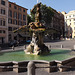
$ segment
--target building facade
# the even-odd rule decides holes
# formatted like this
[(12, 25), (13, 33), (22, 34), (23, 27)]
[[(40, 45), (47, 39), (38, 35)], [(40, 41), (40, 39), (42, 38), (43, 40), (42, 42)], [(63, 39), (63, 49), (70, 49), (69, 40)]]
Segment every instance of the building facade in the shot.
[(49, 34), (49, 38), (54, 40), (64, 38), (64, 15), (60, 12), (54, 11), (54, 17), (53, 15), (52, 20), (49, 26), (50, 30)]
[[(13, 31), (23, 26), (23, 25), (27, 25), (27, 9), (16, 4), (17, 3), (10, 2), (7, 0), (0, 0), (0, 44), (5, 43), (7, 43), (14, 40), (24, 40), (22, 39), (26, 40), (30, 37), (29, 36), (27, 32), (23, 33), (19, 33), (18, 31), (18, 33), (14, 33)], [(51, 30), (49, 34), (49, 38), (52, 39), (61, 39), (59, 38), (64, 37), (64, 15), (63, 17), (62, 13), (55, 11), (54, 12), (54, 16), (52, 17), (52, 21), (50, 25), (49, 24), (49, 28), (51, 28)], [(20, 37), (24, 37), (25, 38), (20, 38)]]
[(64, 38), (64, 15), (60, 12), (54, 12), (54, 16), (52, 22), (53, 20), (53, 28), (56, 32), (53, 33), (53, 38), (56, 39), (60, 39)]
[(65, 34), (66, 38), (75, 38), (75, 10), (71, 11), (69, 13), (63, 12), (62, 13), (64, 14), (65, 24)]
[(20, 40), (19, 35), (21, 33), (13, 33), (13, 31), (19, 28), (24, 25), (27, 25), (27, 9), (16, 4), (17, 3), (8, 2), (9, 9), (8, 10), (8, 40), (9, 42), (15, 40)]
[[(7, 43), (14, 40), (20, 40), (18, 35), (20, 34), (18, 33), (13, 33), (13, 31), (23, 26), (23, 25), (27, 25), (27, 10), (29, 10), (25, 8), (16, 4), (16, 3), (11, 2), (7, 0), (0, 0), (0, 44)], [(25, 33), (19, 33), (22, 35), (26, 34), (25, 35), (24, 37), (28, 37), (29, 36)], [(23, 39), (22, 37), (21, 39)]]
[(7, 43), (8, 41), (8, 0), (0, 0), (0, 44)]

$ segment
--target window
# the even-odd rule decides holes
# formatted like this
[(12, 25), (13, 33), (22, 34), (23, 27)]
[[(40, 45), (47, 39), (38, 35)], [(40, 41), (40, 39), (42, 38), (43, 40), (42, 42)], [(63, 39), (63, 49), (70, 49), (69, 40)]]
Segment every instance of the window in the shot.
[(5, 14), (5, 9), (1, 9), (1, 14)]
[(22, 18), (22, 16), (19, 12), (18, 17), (18, 19), (21, 20)]
[(5, 1), (3, 0), (1, 0), (1, 4), (4, 5), (5, 5)]
[(70, 24), (71, 26), (71, 23)]
[(13, 11), (9, 10), (8, 15), (10, 17), (12, 17), (12, 12)]
[(0, 33), (5, 33), (5, 30), (0, 30)]
[(67, 19), (67, 16), (66, 17)]
[(8, 31), (12, 31), (12, 27), (8, 27)]
[(14, 5), (14, 9), (17, 9), (16, 5), (15, 7)]
[(68, 17), (71, 18), (71, 15)]
[(24, 8), (23, 11), (24, 12), (25, 12)]
[(23, 25), (26, 25), (26, 22), (23, 22)]
[(2, 26), (2, 19), (0, 19), (0, 26)]
[(14, 18), (17, 19), (17, 12), (14, 12)]
[(8, 19), (8, 23), (12, 24), (12, 19)]
[(75, 15), (72, 16), (75, 17)]
[(5, 19), (0, 19), (0, 26), (5, 26), (6, 24), (6, 23)]
[(22, 25), (22, 23), (23, 22), (19, 21), (19, 25)]
[(9, 4), (9, 7), (11, 7), (11, 4)]
[(69, 20), (70, 22), (72, 21), (70, 20)]
[(20, 11), (21, 11), (21, 8), (17, 9)]
[(13, 22), (16, 26), (17, 24), (17, 20), (14, 20)]
[(5, 30), (3, 30), (3, 33), (5, 33)]
[(0, 33), (2, 33), (2, 30), (0, 30)]
[(25, 21), (26, 20), (26, 16), (24, 14), (23, 16), (23, 20)]
[(5, 18), (3, 21), (3, 25), (4, 27), (6, 23), (5, 22)]
[(75, 22), (75, 19), (73, 19), (74, 20)]

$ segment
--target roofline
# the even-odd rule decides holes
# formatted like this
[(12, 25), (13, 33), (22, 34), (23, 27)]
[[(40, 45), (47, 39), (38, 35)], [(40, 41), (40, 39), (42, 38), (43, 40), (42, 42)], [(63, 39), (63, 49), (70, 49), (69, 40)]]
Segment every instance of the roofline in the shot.
[(27, 10), (28, 10), (28, 9), (17, 4), (13, 2), (9, 1), (7, 2), (14, 4)]

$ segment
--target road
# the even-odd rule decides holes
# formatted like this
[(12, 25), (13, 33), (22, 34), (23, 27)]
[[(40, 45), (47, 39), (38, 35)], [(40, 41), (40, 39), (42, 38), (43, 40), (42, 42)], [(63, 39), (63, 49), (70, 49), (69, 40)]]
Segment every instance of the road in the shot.
[(67, 48), (74, 49), (75, 41), (75, 40), (61, 40), (63, 41), (57, 40), (59, 41), (53, 41), (45, 43), (45, 44), (50, 46), (50, 44), (52, 48), (61, 48), (61, 45), (63, 45), (63, 48)]

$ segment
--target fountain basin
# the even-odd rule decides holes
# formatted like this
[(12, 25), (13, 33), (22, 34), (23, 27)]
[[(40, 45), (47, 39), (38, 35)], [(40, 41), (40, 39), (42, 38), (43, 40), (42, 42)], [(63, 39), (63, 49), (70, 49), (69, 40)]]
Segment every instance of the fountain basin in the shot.
[[(0, 62), (5, 62), (5, 61), (24, 61), (24, 60), (46, 60), (46, 61), (53, 61), (53, 60), (64, 60), (75, 56), (74, 54), (73, 55), (71, 50), (56, 50), (56, 49), (52, 50), (51, 51), (49, 55), (38, 55), (37, 57), (36, 55), (27, 55), (27, 54), (25, 54), (25, 52), (22, 50), (22, 51), (15, 51), (15, 52), (6, 52), (6, 53), (0, 53)], [(74, 53), (74, 52), (73, 53)]]

